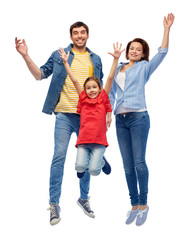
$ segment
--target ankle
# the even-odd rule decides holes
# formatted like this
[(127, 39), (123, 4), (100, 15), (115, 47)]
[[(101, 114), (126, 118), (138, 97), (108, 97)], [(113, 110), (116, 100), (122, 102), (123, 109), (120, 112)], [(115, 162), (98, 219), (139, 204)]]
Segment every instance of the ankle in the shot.
[(143, 210), (147, 209), (148, 206), (146, 205), (139, 205), (139, 210)]
[(132, 206), (132, 211), (134, 211), (138, 209), (139, 207), (139, 205), (135, 205), (137, 206)]

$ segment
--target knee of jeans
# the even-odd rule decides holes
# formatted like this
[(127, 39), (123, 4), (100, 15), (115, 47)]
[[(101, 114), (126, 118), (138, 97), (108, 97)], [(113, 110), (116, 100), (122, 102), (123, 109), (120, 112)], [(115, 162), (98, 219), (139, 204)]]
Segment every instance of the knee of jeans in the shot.
[(89, 169), (89, 171), (90, 175), (95, 176), (99, 175), (101, 171), (101, 169)]
[(134, 167), (129, 166), (131, 167), (124, 167), (125, 173), (128, 175), (132, 175), (136, 173), (135, 167), (133, 166)]
[(53, 166), (64, 166), (65, 161), (66, 157), (66, 151), (64, 151), (64, 150), (60, 148), (56, 148), (54, 152), (52, 163)]
[(146, 166), (145, 159), (144, 161), (140, 161), (140, 163), (136, 164), (136, 170), (141, 172), (148, 171), (147, 164)]
[(52, 167), (56, 167), (60, 168), (64, 167), (65, 159), (65, 157), (59, 156), (55, 156), (54, 154), (53, 159), (51, 165)]
[(78, 172), (84, 172), (86, 170), (86, 166), (80, 164), (76, 164), (75, 166), (75, 170)]

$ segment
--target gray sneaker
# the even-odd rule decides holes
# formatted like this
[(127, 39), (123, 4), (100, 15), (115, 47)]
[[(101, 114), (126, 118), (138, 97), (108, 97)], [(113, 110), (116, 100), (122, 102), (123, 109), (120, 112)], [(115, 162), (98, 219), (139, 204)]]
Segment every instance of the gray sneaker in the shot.
[(82, 209), (86, 215), (92, 218), (95, 218), (94, 212), (92, 211), (90, 207), (89, 200), (82, 200), (80, 197), (77, 202), (77, 203)]
[(144, 210), (140, 210), (137, 216), (136, 223), (137, 226), (140, 226), (146, 222), (144, 221), (146, 221), (149, 209), (148, 205), (147, 208)]
[(137, 210), (130, 210), (127, 214), (126, 224), (130, 224), (136, 219), (137, 215), (139, 212), (138, 208)]
[(58, 204), (51, 204), (49, 209), (47, 210), (50, 210), (50, 224), (53, 225), (57, 224), (59, 223), (61, 219), (60, 216), (60, 212), (61, 210)]

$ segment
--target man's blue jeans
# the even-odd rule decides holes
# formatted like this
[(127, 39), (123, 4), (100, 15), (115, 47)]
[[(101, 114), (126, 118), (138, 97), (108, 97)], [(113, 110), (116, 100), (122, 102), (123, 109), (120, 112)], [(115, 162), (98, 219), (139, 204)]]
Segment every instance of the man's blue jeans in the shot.
[[(147, 205), (148, 181), (148, 170), (145, 159), (146, 147), (148, 135), (150, 124), (149, 116), (147, 111), (143, 112), (132, 112), (124, 114), (120, 114), (116, 115), (116, 129), (118, 141), (119, 146), (123, 161), (124, 171), (125, 169), (125, 174), (132, 206), (141, 205)], [(138, 183), (139, 185), (139, 191), (138, 191)]]
[[(78, 114), (66, 113), (56, 113), (55, 134), (55, 139), (54, 154), (51, 166), (50, 177), (50, 203), (54, 204), (58, 204), (59, 202), (60, 197), (61, 193), (61, 187), (64, 170), (64, 166), (66, 158), (67, 149), (69, 144), (70, 138), (73, 132), (75, 132), (78, 136), (80, 124), (80, 117)], [(80, 181), (80, 197), (83, 199), (88, 199), (89, 186), (90, 182), (90, 174), (86, 171), (84, 176)]]

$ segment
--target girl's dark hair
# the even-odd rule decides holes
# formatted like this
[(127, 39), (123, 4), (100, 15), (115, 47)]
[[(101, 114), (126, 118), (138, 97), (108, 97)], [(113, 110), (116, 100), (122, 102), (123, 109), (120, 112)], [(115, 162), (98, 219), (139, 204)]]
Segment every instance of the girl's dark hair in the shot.
[(143, 49), (144, 58), (143, 56), (140, 60), (140, 61), (144, 60), (149, 61), (149, 52), (150, 52), (148, 43), (144, 40), (140, 38), (136, 38), (134, 39), (127, 44), (126, 51), (126, 59), (129, 59), (128, 52), (129, 54), (129, 50), (131, 43), (136, 42), (140, 43), (142, 45)]
[(72, 37), (72, 32), (73, 28), (83, 27), (82, 26), (86, 29), (87, 34), (89, 34), (89, 29), (87, 25), (85, 23), (81, 22), (76, 22), (70, 26), (70, 34)]
[(96, 82), (99, 88), (101, 88), (101, 84), (99, 79), (95, 76), (90, 76), (92, 77), (88, 77), (85, 81), (83, 87), (84, 87), (84, 91), (87, 83), (88, 82), (92, 80)]

